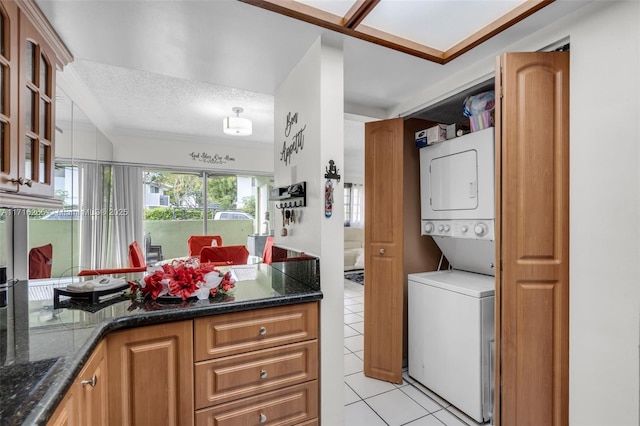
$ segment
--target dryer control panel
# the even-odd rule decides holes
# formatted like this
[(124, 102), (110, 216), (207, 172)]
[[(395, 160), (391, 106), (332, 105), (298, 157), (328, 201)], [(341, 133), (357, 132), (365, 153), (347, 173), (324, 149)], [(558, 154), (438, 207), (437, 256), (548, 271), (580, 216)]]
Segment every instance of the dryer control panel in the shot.
[(488, 219), (486, 220), (479, 219), (475, 220), (421, 220), (421, 235), (442, 236), (457, 238), (473, 239), (490, 240), (494, 241), (494, 219)]

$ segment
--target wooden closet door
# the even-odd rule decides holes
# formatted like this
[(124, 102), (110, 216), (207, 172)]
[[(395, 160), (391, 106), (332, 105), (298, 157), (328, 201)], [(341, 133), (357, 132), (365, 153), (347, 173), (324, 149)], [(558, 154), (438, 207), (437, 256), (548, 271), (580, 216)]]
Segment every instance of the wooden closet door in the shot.
[(497, 221), (499, 227), (497, 254), (502, 263), (498, 276), (496, 328), (498, 364), (502, 387), (496, 412), (500, 424), (507, 426), (568, 425), (569, 267), (569, 52), (545, 52), (540, 53), (516, 53), (503, 55), (501, 77), (496, 77), (496, 94), (502, 94), (497, 113), (498, 121), (497, 144), (497, 182), (501, 183), (497, 205)]
[(403, 119), (398, 118), (365, 124), (365, 257), (366, 273), (364, 295), (364, 372), (366, 376), (396, 383), (402, 382), (403, 316), (404, 281), (403, 272), (403, 140), (404, 134)]

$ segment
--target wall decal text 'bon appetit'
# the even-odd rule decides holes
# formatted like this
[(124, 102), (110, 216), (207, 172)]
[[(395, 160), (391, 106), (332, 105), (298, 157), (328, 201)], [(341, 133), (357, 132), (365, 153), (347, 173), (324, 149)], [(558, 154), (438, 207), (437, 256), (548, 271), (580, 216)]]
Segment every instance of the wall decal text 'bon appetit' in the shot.
[[(292, 154), (297, 153), (303, 149), (304, 145), (304, 132), (306, 128), (306, 124), (291, 136), (290, 141), (286, 140), (284, 141), (282, 150), (281, 152), (280, 161), (284, 161), (285, 165), (290, 164)], [(293, 129), (293, 125), (298, 123), (298, 112), (292, 115), (290, 111), (287, 116), (284, 134), (285, 134), (285, 138), (289, 138)]]

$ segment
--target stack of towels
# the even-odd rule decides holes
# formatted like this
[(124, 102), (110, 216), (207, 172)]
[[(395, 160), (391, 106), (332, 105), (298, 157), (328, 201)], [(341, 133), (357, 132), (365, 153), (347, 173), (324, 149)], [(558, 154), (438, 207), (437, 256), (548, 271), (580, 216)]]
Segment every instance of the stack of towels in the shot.
[(84, 292), (88, 292), (108, 290), (126, 285), (127, 281), (121, 277), (118, 278), (101, 275), (96, 277), (91, 280), (74, 283), (67, 285), (67, 291)]

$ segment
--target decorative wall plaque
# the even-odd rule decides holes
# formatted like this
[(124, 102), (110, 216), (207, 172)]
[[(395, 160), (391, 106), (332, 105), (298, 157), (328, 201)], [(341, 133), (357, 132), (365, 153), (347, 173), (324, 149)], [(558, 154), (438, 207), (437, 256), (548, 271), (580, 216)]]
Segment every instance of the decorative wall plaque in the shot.
[(235, 158), (228, 155), (224, 155), (214, 154), (212, 155), (205, 152), (191, 152), (189, 155), (193, 161), (203, 162), (209, 164), (225, 164), (231, 161), (235, 161)]

